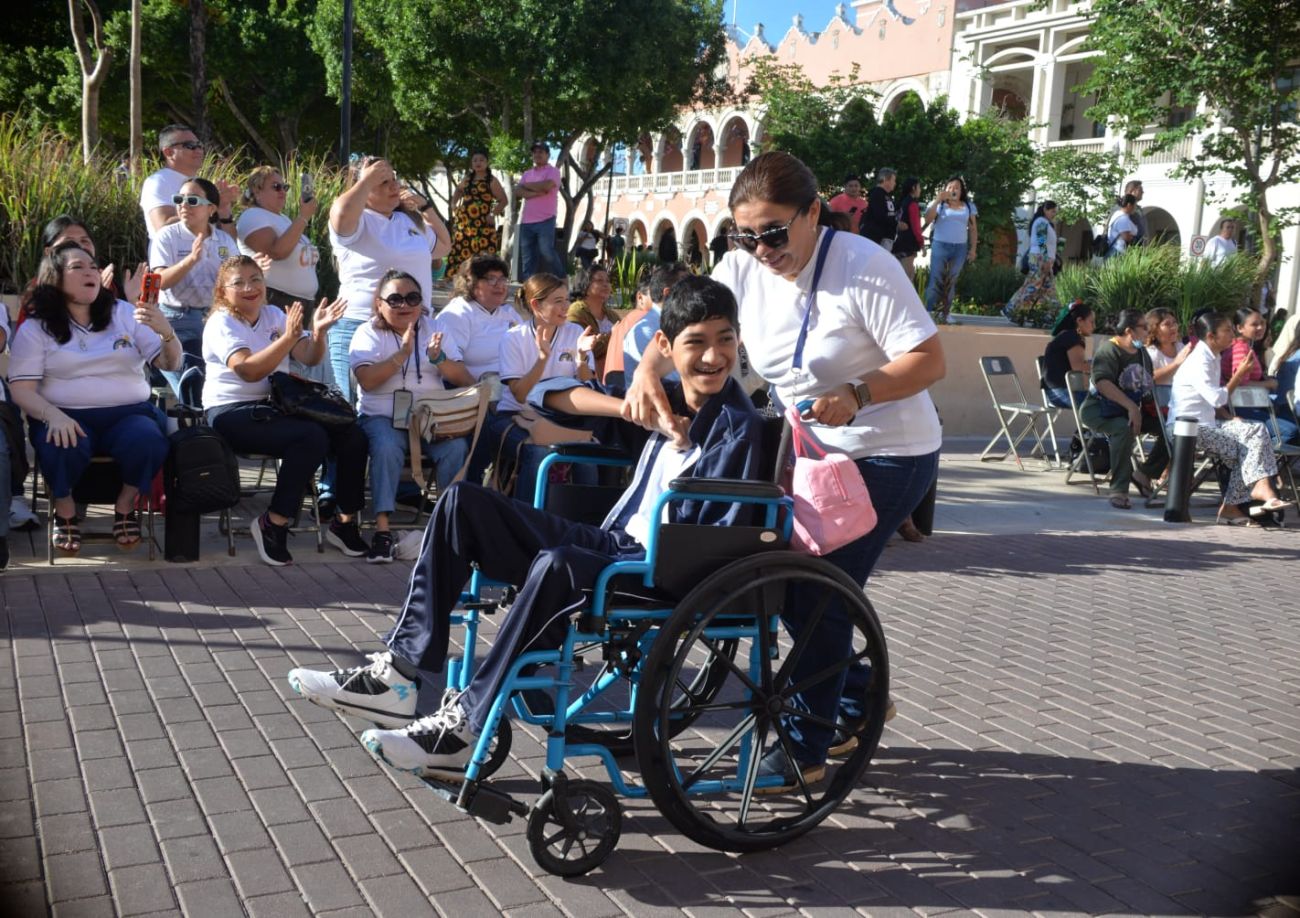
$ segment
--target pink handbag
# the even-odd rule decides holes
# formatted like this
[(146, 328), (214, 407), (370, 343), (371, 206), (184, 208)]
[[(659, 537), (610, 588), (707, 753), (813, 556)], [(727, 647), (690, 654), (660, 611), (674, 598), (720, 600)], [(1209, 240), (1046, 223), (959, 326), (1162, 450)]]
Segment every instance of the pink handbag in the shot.
[(788, 489), (794, 503), (793, 546), (814, 555), (825, 555), (871, 532), (876, 526), (877, 516), (865, 483), (854, 461), (844, 453), (828, 453), (808, 431), (796, 407), (792, 406), (786, 410), (786, 419), (791, 428), (794, 459)]

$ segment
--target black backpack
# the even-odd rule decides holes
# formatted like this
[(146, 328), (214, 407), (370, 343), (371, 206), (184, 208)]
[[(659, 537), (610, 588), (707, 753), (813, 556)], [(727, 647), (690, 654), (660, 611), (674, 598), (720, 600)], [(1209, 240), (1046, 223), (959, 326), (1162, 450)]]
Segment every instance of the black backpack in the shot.
[(1092, 254), (1096, 257), (1105, 258), (1110, 250), (1110, 244), (1108, 230), (1093, 236), (1091, 244)]
[(170, 451), (166, 462), (164, 479), (169, 511), (184, 513), (209, 513), (233, 507), (240, 499), (240, 483), (237, 459), (231, 447), (215, 430), (205, 424), (197, 412), (181, 409), (174, 412), (181, 426), (170, 437)]

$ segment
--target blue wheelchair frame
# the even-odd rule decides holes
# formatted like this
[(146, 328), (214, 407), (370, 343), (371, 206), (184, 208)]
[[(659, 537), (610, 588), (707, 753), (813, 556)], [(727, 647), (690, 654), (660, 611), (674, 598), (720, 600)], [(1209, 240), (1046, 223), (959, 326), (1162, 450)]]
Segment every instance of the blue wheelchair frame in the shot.
[[(656, 524), (651, 530), (644, 560), (614, 561), (598, 575), (590, 608), (573, 619), (559, 649), (523, 652), (512, 664), (492, 705), (482, 733), (464, 775), (464, 783), (455, 790), (434, 778), (427, 781), (464, 810), (470, 809), (508, 701), (517, 720), (548, 729), (545, 774), (559, 773), (570, 756), (595, 756), (603, 762), (615, 792), (631, 798), (647, 797), (646, 787), (626, 781), (611, 749), (596, 743), (567, 741), (565, 731), (570, 724), (630, 724), (637, 704), (640, 671), (635, 667), (625, 675), (618, 667), (607, 666), (587, 688), (571, 700), (575, 653), (579, 644), (603, 644), (608, 638), (609, 626), (665, 621), (675, 608), (671, 605), (655, 609), (609, 607), (609, 587), (614, 577), (637, 576), (645, 587), (655, 586), (655, 566), (660, 554), (661, 529)], [(449, 659), (447, 685), (463, 692), (473, 677), (477, 635), (482, 613), (494, 603), (481, 601), (483, 588), (502, 585), (475, 572), (461, 598), (466, 611), (453, 613), (451, 623), (465, 626), (464, 649), (459, 658)], [(653, 518), (660, 521), (668, 504), (687, 499), (707, 500), (763, 506), (765, 528), (778, 529), (787, 544), (792, 530), (793, 506), (789, 497), (768, 497), (669, 490), (655, 499)], [(705, 628), (704, 637), (725, 640), (752, 638), (748, 675), (757, 682), (761, 663), (756, 617), (738, 611), (735, 623)], [(544, 508), (549, 470), (558, 462), (617, 467), (631, 465), (626, 459), (553, 453), (541, 461), (533, 504)], [(472, 811), (492, 821), (506, 821), (511, 811), (522, 816), (528, 808), (494, 792), (495, 805), (475, 806)], [(518, 693), (527, 689), (555, 690), (555, 714), (538, 715), (528, 710)], [(628, 703), (615, 710), (587, 711), (596, 699), (625, 678), (630, 682)], [(697, 781), (690, 789), (691, 794), (712, 794), (741, 790), (742, 780)], [(738, 774), (748, 772), (755, 751), (752, 733), (741, 740)], [(639, 637), (637, 647), (643, 660), (660, 631), (652, 626)], [(554, 665), (554, 676), (523, 675), (523, 670), (540, 665)], [(586, 633), (579, 630), (584, 621), (604, 621), (602, 633)], [(759, 778), (755, 787), (779, 786), (781, 777)], [(775, 618), (768, 626), (774, 631), (781, 626)]]

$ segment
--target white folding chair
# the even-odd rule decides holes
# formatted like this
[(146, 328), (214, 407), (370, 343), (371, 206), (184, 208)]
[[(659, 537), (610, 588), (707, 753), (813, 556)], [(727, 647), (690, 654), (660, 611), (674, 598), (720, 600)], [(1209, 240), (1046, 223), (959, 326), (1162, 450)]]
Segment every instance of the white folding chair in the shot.
[[(1032, 432), (1036, 442), (1033, 452), (1041, 452), (1046, 463), (1046, 448), (1043, 441), (1043, 432), (1038, 429), (1038, 422), (1049, 414), (1042, 406), (1029, 403), (1022, 388), (1013, 363), (1009, 357), (980, 357), (979, 361), (982, 374), (999, 422), (1000, 430), (990, 441), (980, 456), (980, 461), (1003, 460), (1009, 454), (1014, 457), (1019, 468), (1025, 470), (1016, 447)], [(1003, 388), (1014, 389), (1014, 397), (1001, 398), (995, 389), (994, 380), (1003, 380), (998, 385)], [(989, 455), (1004, 437), (1008, 447), (999, 455)], [(1012, 429), (1017, 423), (1022, 425), (1014, 435)]]
[(1082, 449), (1079, 456), (1072, 461), (1066, 471), (1065, 484), (1069, 485), (1072, 475), (1080, 471), (1080, 464), (1086, 467), (1090, 481), (1096, 494), (1100, 494), (1097, 476), (1093, 467), (1090, 452), (1090, 447), (1094, 439), (1104, 441), (1105, 437), (1088, 428), (1083, 424), (1080, 414), (1080, 403), (1076, 393), (1084, 392), (1089, 382), (1084, 373), (1077, 371), (1072, 371), (1066, 374), (1066, 388)]
[[(1284, 442), (1277, 419), (1273, 401), (1268, 390), (1261, 386), (1241, 385), (1232, 392), (1230, 402), (1234, 413), (1240, 409), (1259, 409), (1267, 412), (1266, 426), (1270, 435), (1280, 475), (1288, 484), (1292, 493), (1292, 499), (1300, 503), (1300, 494), (1291, 465), (1296, 458), (1300, 458), (1300, 447)], [(1288, 393), (1290, 404), (1294, 405), (1294, 393)]]
[(1037, 356), (1035, 361), (1040, 393), (1046, 416), (1048, 435), (1053, 455), (1053, 466), (1059, 469), (1062, 465), (1057, 435), (1054, 426), (1054, 422), (1063, 409), (1051, 403), (1048, 397), (1048, 386), (1044, 375), (1045, 367), (1045, 361), (1043, 356)]

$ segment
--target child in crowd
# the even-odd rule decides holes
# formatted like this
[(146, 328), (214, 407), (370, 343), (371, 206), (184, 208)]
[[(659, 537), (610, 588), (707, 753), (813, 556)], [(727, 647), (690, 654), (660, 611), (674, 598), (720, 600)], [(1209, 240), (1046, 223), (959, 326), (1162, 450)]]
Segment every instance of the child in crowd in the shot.
[[(709, 278), (689, 277), (674, 286), (663, 307), (661, 324), (652, 345), (673, 362), (681, 381), (668, 390), (677, 415), (668, 431), (652, 434), (644, 447), (631, 484), (600, 527), (581, 524), (530, 507), (469, 482), (456, 483), (441, 496), (431, 518), (404, 607), (382, 653), (371, 655), (372, 665), (330, 673), (296, 669), (288, 675), (294, 689), (312, 702), (364, 717), (390, 729), (368, 730), (361, 738), (366, 747), (394, 767), (429, 776), (456, 777), (463, 774), (496, 695), (513, 661), (524, 651), (560, 646), (571, 615), (581, 607), (584, 593), (611, 562), (644, 557), (655, 499), (676, 477), (755, 478), (761, 473), (761, 420), (731, 373), (738, 353), (737, 305), (731, 291)], [(487, 578), (521, 585), (518, 595), (467, 690), (458, 696), (447, 692), (439, 712), (415, 720), (420, 671), (441, 672), (447, 658), (450, 618), (474, 562)], [(730, 502), (692, 501), (672, 504), (666, 512), (670, 522), (730, 526), (743, 510)], [(580, 386), (564, 389), (554, 382), (543, 399), (547, 406), (568, 412), (617, 400)]]

